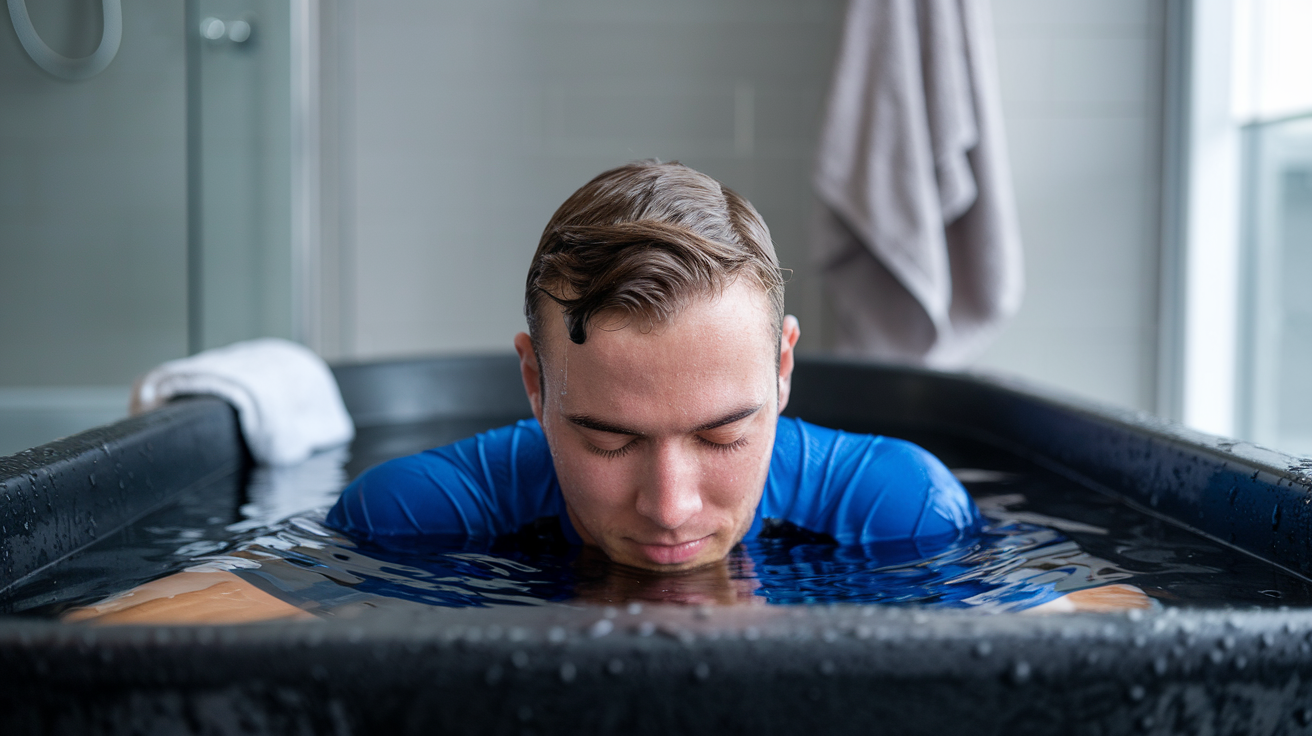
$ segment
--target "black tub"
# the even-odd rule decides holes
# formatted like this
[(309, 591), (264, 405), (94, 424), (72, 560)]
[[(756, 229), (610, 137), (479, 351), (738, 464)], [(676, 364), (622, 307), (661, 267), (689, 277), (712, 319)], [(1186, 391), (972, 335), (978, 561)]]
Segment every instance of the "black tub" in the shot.
[[(1312, 612), (1300, 607), (1169, 608), (1153, 613), (1034, 617), (871, 606), (731, 608), (646, 607), (639, 611), (583, 607), (448, 609), (422, 616), (231, 627), (89, 627), (12, 616), (0, 617), (0, 733), (799, 733), (1131, 733), (1312, 733)], [(996, 382), (937, 373), (814, 360), (799, 363), (791, 412), (829, 426), (907, 436), (952, 459), (1035, 464), (1083, 494), (1110, 494), (1149, 517), (1228, 544), (1303, 585), (1312, 573), (1312, 462), (1181, 430), (1140, 415), (1092, 410)], [(235, 513), (249, 463), (230, 407), (214, 399), (192, 397), (154, 412), (0, 460), (0, 611), (17, 582), (38, 573), (58, 582), (63, 569), (85, 568), (97, 542), (151, 511), (192, 502)], [(360, 429), (349, 472), (528, 414), (514, 358), (494, 357), (351, 365), (335, 368), (348, 406)]]

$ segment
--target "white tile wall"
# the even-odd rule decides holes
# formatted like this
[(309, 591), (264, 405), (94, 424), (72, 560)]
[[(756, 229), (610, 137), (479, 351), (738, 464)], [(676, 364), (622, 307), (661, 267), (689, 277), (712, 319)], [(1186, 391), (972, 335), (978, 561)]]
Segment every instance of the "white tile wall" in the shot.
[(810, 211), (809, 178), (813, 145), (843, 8), (842, 0), (684, 0), (673, 2), (587, 0), (559, 3), (388, 1), (346, 5), (342, 23), (354, 62), (346, 72), (352, 101), (342, 125), (355, 172), (344, 206), (354, 209), (344, 243), (356, 267), (342, 342), (346, 353), (365, 358), (386, 355), (509, 349), (512, 334), (522, 329), (522, 282), (542, 228), (554, 209), (576, 188), (605, 169), (639, 157), (677, 158), (722, 180), (751, 199), (766, 217), (785, 265), (797, 270), (789, 289), (789, 308), (800, 316), (813, 346), (819, 344), (823, 314), (819, 286), (807, 260), (803, 231)]
[(1153, 0), (993, 0), (1001, 83), (1027, 266), (1027, 293), (1021, 311), (980, 363), (982, 368), (1022, 376), (1084, 396), (1129, 407), (1152, 409), (1157, 332), (1159, 214), (1164, 3)]

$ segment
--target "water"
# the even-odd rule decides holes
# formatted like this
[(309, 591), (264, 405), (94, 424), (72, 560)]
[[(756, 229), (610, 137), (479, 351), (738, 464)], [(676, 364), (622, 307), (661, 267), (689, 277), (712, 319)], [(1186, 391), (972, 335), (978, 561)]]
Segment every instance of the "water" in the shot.
[[(1312, 604), (1312, 585), (1270, 565), (1183, 530), (1012, 457), (945, 446), (937, 449), (975, 496), (987, 521), (982, 534), (931, 550), (905, 545), (839, 546), (787, 526), (774, 526), (771, 537), (743, 543), (724, 563), (679, 575), (657, 575), (611, 563), (597, 552), (566, 545), (554, 520), (547, 520), (513, 537), (483, 544), (436, 540), (402, 549), (357, 543), (320, 524), (325, 512), (358, 462), (343, 453), (323, 455), (297, 468), (257, 469), (250, 479), (232, 479), (186, 492), (174, 502), (10, 591), (0, 603), (0, 611), (33, 616), (57, 616), (75, 607), (95, 603), (139, 584), (181, 571), (229, 571), (280, 599), (321, 617), (354, 617), (380, 609), (428, 609), (451, 606), (621, 604), (637, 602), (756, 605), (849, 603), (940, 606), (995, 612), (1025, 610), (1071, 592), (1113, 584), (1137, 586), (1152, 606), (1234, 607)], [(960, 467), (963, 459), (973, 460), (975, 468)]]

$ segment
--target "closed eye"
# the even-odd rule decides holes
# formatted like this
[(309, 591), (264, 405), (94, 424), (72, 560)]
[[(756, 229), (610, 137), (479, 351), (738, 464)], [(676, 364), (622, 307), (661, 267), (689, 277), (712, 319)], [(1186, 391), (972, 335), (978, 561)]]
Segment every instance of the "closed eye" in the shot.
[(612, 459), (621, 457), (629, 453), (637, 442), (637, 437), (635, 439), (616, 449), (603, 449), (596, 446), (589, 442), (586, 444), (590, 452), (605, 458)]
[(696, 435), (697, 441), (701, 444), (717, 451), (726, 452), (734, 451), (746, 445), (748, 441), (746, 437), (741, 437), (729, 443), (722, 443), (714, 442), (700, 435)]

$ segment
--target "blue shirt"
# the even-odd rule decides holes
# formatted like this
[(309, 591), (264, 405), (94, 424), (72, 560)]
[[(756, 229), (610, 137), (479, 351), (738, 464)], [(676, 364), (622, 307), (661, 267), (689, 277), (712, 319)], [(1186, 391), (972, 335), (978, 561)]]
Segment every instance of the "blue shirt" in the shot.
[[(937, 458), (911, 442), (824, 428), (791, 418), (780, 418), (763, 495), (747, 538), (759, 536), (766, 518), (789, 523), (809, 531), (827, 535), (840, 544), (949, 539), (980, 527), (979, 511), (961, 484)], [(325, 523), (355, 537), (382, 542), (421, 537), (430, 538), (491, 539), (514, 532), (543, 517), (556, 516), (569, 542), (581, 543), (568, 518), (546, 439), (537, 420), (528, 419), (421, 453), (388, 461), (365, 472), (344, 490)]]

